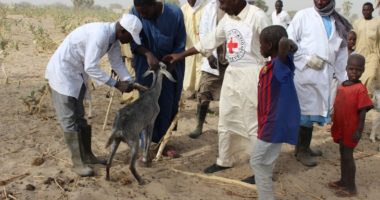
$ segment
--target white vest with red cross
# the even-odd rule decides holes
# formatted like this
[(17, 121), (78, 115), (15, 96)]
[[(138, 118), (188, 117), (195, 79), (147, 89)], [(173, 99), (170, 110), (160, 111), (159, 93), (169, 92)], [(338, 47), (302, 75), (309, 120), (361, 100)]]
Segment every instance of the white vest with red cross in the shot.
[[(254, 12), (250, 11), (247, 17), (243, 20), (236, 20), (232, 23), (226, 23), (225, 28), (224, 26), (227, 41), (226, 46), (226, 56), (231, 66), (247, 66), (247, 64), (256, 65), (262, 60), (254, 56), (251, 52), (251, 43), (253, 36), (253, 30), (252, 25), (247, 21), (252, 19)], [(250, 7), (250, 9), (254, 9), (254, 7)]]

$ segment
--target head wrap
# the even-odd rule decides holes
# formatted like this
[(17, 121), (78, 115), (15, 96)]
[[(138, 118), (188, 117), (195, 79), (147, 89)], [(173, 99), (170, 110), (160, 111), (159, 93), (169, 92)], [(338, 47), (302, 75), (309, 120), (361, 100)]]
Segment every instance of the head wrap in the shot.
[(134, 0), (133, 3), (134, 1), (134, 6), (141, 6), (154, 4), (157, 0)]
[(348, 32), (352, 30), (352, 26), (350, 22), (345, 18), (337, 12), (336, 13), (335, 6), (335, 0), (330, 0), (329, 4), (323, 8), (321, 9), (314, 7), (317, 12), (322, 16), (331, 16), (334, 18), (337, 32), (338, 32), (338, 34), (343, 40), (341, 47), (346, 47), (347, 45), (347, 40)]

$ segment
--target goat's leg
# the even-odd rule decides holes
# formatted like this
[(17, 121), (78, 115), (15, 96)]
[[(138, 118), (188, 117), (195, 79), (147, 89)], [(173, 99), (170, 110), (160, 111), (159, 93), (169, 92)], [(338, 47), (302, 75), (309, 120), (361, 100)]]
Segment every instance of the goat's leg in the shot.
[(152, 123), (145, 128), (144, 132), (144, 143), (143, 156), (143, 160), (145, 164), (146, 167), (149, 167), (151, 160), (149, 152), (151, 142), (152, 138), (153, 130), (154, 127)]
[(109, 173), (113, 158), (119, 145), (121, 141), (120, 139), (116, 139), (112, 142), (111, 149), (111, 154), (108, 160), (107, 159), (106, 170), (106, 180), (109, 181), (110, 179), (110, 175)]
[(129, 145), (131, 149), (131, 157), (130, 164), (129, 168), (131, 172), (135, 178), (139, 183), (141, 185), (145, 184), (144, 183), (144, 182), (137, 172), (135, 166), (138, 154), (139, 147), (139, 143), (137, 139), (136, 141)]
[(377, 141), (376, 140), (377, 131), (380, 125), (380, 113), (378, 112), (376, 112), (376, 116), (373, 121), (372, 124), (372, 128), (370, 136), (370, 140), (373, 142)]

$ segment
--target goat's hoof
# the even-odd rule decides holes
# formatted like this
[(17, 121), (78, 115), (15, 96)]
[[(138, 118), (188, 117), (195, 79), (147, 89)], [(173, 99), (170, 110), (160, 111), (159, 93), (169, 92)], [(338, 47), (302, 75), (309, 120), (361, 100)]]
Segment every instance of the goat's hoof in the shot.
[(141, 180), (139, 181), (138, 182), (140, 186), (147, 184), (146, 183), (146, 181), (142, 180)]
[(145, 161), (144, 162), (141, 158), (139, 161), (139, 166), (141, 167), (150, 168), (152, 165), (152, 161), (151, 160)]

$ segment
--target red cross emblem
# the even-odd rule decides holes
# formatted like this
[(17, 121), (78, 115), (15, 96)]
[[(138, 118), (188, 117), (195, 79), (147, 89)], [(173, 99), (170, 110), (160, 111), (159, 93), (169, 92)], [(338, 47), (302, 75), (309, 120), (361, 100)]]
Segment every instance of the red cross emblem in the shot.
[(229, 51), (230, 55), (231, 54), (233, 53), (233, 49), (236, 48), (238, 48), (238, 43), (234, 42), (233, 43), (233, 39), (234, 38), (230, 37), (230, 41), (227, 43), (227, 47)]

